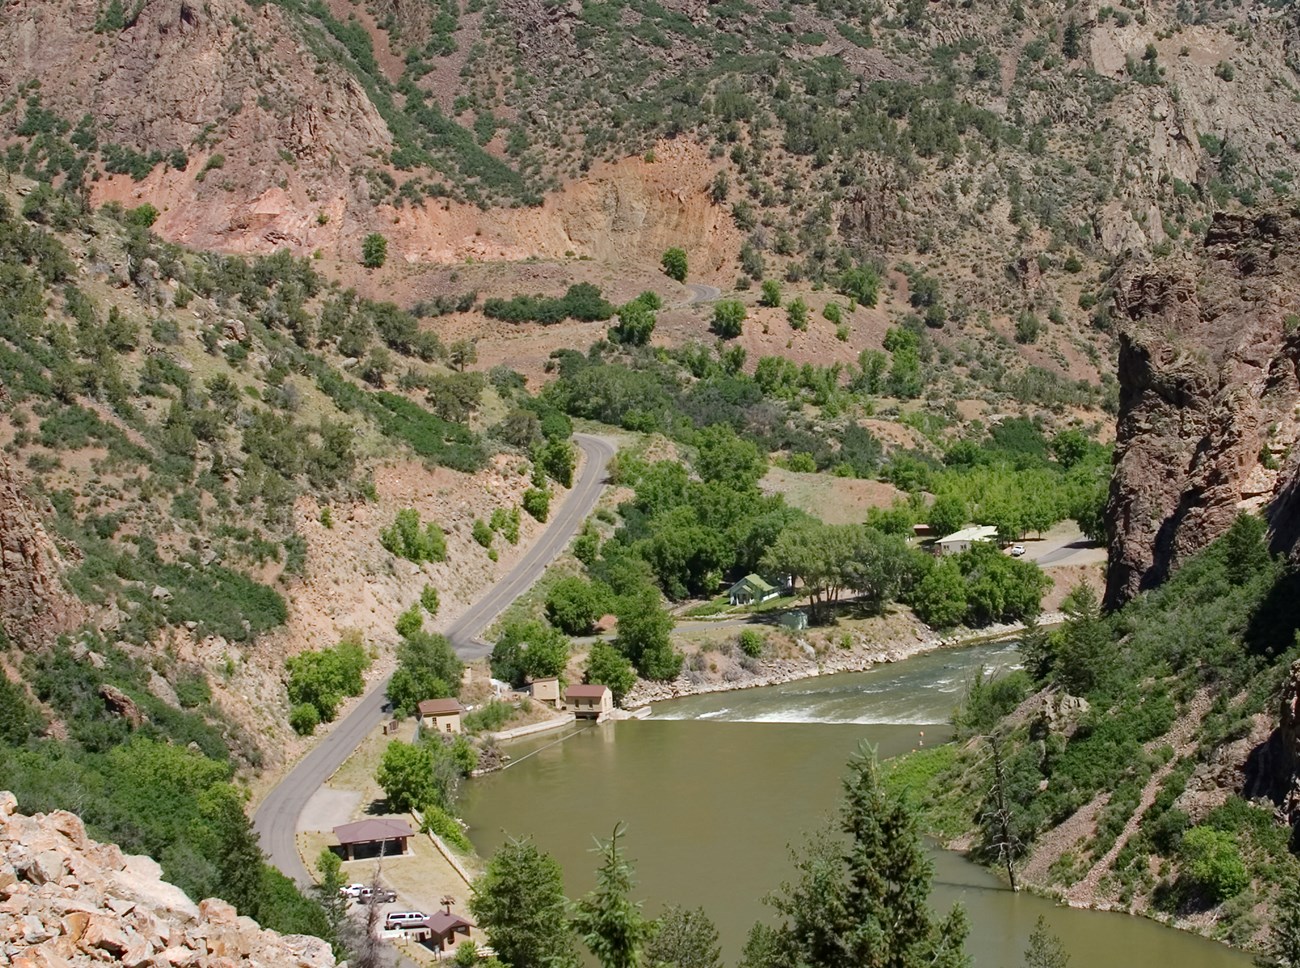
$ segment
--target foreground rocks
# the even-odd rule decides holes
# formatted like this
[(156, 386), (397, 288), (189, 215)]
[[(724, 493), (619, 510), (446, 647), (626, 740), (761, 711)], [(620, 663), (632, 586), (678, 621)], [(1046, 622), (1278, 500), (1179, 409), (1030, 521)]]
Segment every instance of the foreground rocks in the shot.
[(263, 929), (222, 900), (210, 899), (195, 904), (179, 888), (162, 880), (160, 867), (148, 857), (125, 855), (117, 846), (90, 841), (78, 816), (63, 811), (27, 816), (18, 813), (15, 795), (0, 791), (0, 964), (23, 968), (69, 968), (86, 965), (121, 964), (131, 968), (333, 968), (335, 961), (329, 945), (320, 939), (303, 935), (285, 936)]

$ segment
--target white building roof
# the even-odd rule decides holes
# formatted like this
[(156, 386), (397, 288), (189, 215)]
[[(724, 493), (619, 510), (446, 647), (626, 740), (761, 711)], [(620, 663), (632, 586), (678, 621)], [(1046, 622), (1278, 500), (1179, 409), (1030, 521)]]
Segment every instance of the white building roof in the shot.
[(950, 543), (984, 541), (990, 541), (996, 539), (998, 532), (996, 526), (973, 526), (959, 531), (939, 539), (939, 544)]

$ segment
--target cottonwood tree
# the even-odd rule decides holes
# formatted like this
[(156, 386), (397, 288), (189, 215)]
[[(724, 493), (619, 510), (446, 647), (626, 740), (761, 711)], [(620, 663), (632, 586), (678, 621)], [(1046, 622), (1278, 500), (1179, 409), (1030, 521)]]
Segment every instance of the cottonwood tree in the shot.
[(629, 897), (633, 884), (632, 868), (617, 843), (626, 830), (622, 823), (616, 825), (609, 841), (596, 841), (603, 860), (596, 876), (596, 888), (577, 903), (573, 920), (574, 929), (603, 968), (640, 968), (644, 946), (655, 930), (655, 923), (643, 917), (640, 902), (634, 902)]
[(563, 876), (559, 864), (549, 855), (540, 851), (532, 841), (511, 839), (493, 855), (484, 874), (474, 882), (469, 907), (500, 959), (513, 968), (569, 968), (578, 964), (576, 948), (567, 918), (568, 902), (563, 893)]
[(963, 950), (969, 924), (959, 905), (941, 919), (932, 914), (928, 903), (934, 874), (911, 811), (899, 796), (888, 791), (881, 780), (874, 751), (864, 747), (850, 762), (839, 826), (843, 840), (824, 830), (796, 860), (798, 881), (786, 884), (769, 901), (784, 918), (772, 937), (759, 930), (753, 932), (744, 957), (747, 968), (779, 968), (788, 964), (808, 968), (842, 968), (849, 965), (900, 968), (964, 968), (971, 962)]

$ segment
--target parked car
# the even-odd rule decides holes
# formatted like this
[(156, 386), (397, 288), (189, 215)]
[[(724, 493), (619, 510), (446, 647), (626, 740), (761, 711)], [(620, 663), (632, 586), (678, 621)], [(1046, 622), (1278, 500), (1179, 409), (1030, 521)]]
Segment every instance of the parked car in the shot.
[(357, 901), (361, 904), (373, 903), (390, 903), (396, 901), (397, 897), (395, 891), (385, 888), (380, 888), (377, 892), (366, 886), (357, 897)]
[(406, 911), (402, 912), (389, 912), (385, 919), (385, 928), (389, 930), (405, 927), (421, 923), (427, 920), (427, 916), (421, 912)]
[(338, 889), (340, 896), (348, 898), (356, 898), (360, 896), (362, 892), (369, 889), (363, 883), (352, 883)]
[(1013, 557), (1018, 557), (1022, 556), (1027, 552), (1024, 546), (1020, 544), (1011, 546), (1010, 553)]

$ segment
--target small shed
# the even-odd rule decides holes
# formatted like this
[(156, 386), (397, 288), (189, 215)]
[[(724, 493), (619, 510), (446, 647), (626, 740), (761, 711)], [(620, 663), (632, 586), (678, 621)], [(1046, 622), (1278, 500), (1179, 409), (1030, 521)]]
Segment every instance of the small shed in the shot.
[(998, 537), (997, 527), (992, 526), (974, 526), (953, 533), (937, 540), (935, 546), (939, 555), (953, 555), (969, 550), (973, 545), (979, 543), (996, 542)]
[(575, 685), (568, 688), (565, 693), (565, 700), (576, 718), (585, 718), (602, 720), (612, 713), (614, 706), (612, 693), (608, 686), (591, 684), (593, 685)]
[(422, 729), (432, 730), (441, 733), (462, 733), (461, 717), (464, 710), (458, 700), (452, 699), (434, 699), (421, 701), (418, 705), (417, 709)]
[(347, 860), (382, 856), (399, 856), (407, 853), (407, 842), (415, 833), (406, 822), (398, 818), (370, 818), (334, 827), (333, 831)]
[(756, 574), (749, 574), (733, 585), (728, 591), (728, 598), (730, 605), (737, 606), (758, 604), (779, 596), (779, 590), (774, 586)]
[(558, 677), (544, 677), (530, 681), (529, 688), (531, 697), (537, 701), (553, 707), (558, 706), (561, 698), (559, 681)]
[(470, 930), (475, 926), (472, 922), (457, 914), (452, 913), (447, 909), (433, 914), (424, 921), (429, 933), (426, 943), (440, 951), (450, 945), (454, 946), (457, 933), (469, 938)]

